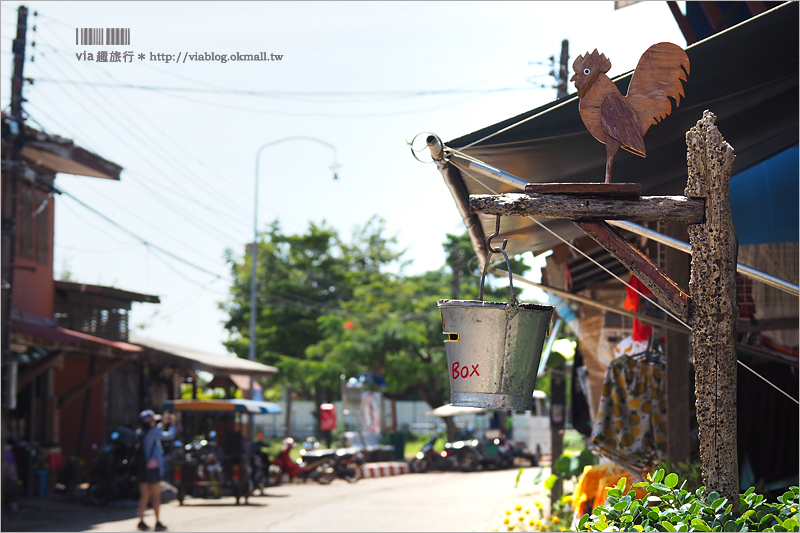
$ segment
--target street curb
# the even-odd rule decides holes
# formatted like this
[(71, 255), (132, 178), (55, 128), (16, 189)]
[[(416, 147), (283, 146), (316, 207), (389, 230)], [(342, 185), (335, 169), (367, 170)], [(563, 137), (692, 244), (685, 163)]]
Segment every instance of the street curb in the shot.
[(397, 461), (395, 462), (378, 462), (365, 464), (362, 469), (365, 478), (382, 477), (387, 476), (404, 474), (409, 472), (408, 463)]

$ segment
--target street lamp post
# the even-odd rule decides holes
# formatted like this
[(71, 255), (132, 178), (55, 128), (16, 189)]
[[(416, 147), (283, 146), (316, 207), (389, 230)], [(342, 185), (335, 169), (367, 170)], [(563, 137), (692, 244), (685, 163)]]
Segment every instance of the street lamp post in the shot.
[[(324, 145), (330, 148), (334, 151), (334, 162), (332, 168), (334, 172), (333, 179), (338, 179), (336, 172), (338, 166), (336, 162), (337, 151), (335, 146), (320, 139), (306, 136), (290, 136), (264, 144), (258, 150), (256, 155), (255, 172), (254, 213), (254, 239), (252, 247), (251, 300), (250, 333), (249, 360), (255, 362), (256, 326), (256, 281), (258, 250), (257, 248), (258, 238), (258, 193), (259, 163), (261, 152), (265, 149), (274, 145), (285, 142), (299, 140), (309, 141)], [(250, 398), (255, 400), (254, 379), (251, 374), (250, 381)], [(251, 433), (254, 428), (254, 424), (251, 424)]]

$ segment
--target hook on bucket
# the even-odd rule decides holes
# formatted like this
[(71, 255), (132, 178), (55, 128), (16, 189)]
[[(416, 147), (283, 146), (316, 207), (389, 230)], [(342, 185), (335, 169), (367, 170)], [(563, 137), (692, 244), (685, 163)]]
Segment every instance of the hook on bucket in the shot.
[(509, 278), (510, 297), (509, 306), (517, 306), (518, 302), (514, 294), (512, 271), (509, 258), (505, 250), (507, 243), (507, 239), (503, 239), (502, 247), (498, 248), (493, 248), (491, 242), (494, 238), (498, 236), (500, 232), (500, 219), (501, 215), (497, 215), (496, 220), (496, 228), (494, 233), (487, 238), (486, 243), (488, 253), (484, 266), (480, 285), (479, 300), (483, 302), (484, 286), (485, 278), (487, 274), (491, 256), (495, 253), (500, 253), (504, 256), (507, 266)]

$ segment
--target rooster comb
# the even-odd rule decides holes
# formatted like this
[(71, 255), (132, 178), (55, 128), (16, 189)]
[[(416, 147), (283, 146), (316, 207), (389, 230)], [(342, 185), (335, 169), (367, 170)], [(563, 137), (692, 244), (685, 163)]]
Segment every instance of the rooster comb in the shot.
[(579, 55), (575, 60), (573, 64), (573, 70), (578, 71), (584, 67), (584, 65), (591, 65), (598, 66), (601, 72), (605, 73), (609, 71), (611, 67), (611, 64), (604, 54), (599, 53), (596, 48), (591, 54), (587, 52), (586, 55)]

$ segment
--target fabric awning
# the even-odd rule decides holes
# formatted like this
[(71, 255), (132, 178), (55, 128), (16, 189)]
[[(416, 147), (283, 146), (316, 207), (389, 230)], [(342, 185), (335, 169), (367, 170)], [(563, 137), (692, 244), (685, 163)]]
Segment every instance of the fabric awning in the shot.
[[(71, 330), (61, 327), (29, 322), (12, 318), (11, 323), (11, 334), (13, 343), (24, 344), (31, 344), (36, 341), (30, 337), (63, 343), (73, 344), (77, 347), (98, 348), (102, 347), (109, 348), (129, 353), (137, 353), (142, 351), (141, 346), (119, 341), (112, 341), (80, 332)], [(45, 342), (44, 348), (65, 348), (65, 346), (58, 346)]]
[[(685, 49), (691, 64), (691, 72), (684, 86), (686, 96), (664, 121), (652, 127), (644, 138), (648, 156), (642, 159), (621, 149), (615, 161), (612, 179), (617, 183), (642, 183), (644, 195), (682, 195), (687, 175), (685, 133), (699, 121), (706, 108), (716, 114), (719, 129), (735, 150), (734, 175), (798, 144), (798, 4), (791, 1)], [(606, 148), (588, 133), (579, 115), (577, 94), (571, 95), (502, 122), (445, 143), (450, 148), (459, 149), (534, 115), (541, 115), (462, 151), (468, 155), (529, 182), (603, 182)], [(526, 217), (503, 217), (500, 238), (508, 238), (507, 252), (511, 255), (532, 251), (537, 255), (562, 243), (559, 239)], [(483, 176), (477, 181), (450, 164), (444, 171), (450, 180), (465, 187), (468, 194), (488, 194), (520, 191), (511, 185)], [(583, 237), (583, 232), (568, 220), (539, 219), (550, 229), (566, 240)], [(485, 237), (494, 232), (495, 216), (478, 215)], [(614, 79), (622, 94), (626, 95), (632, 72)]]

